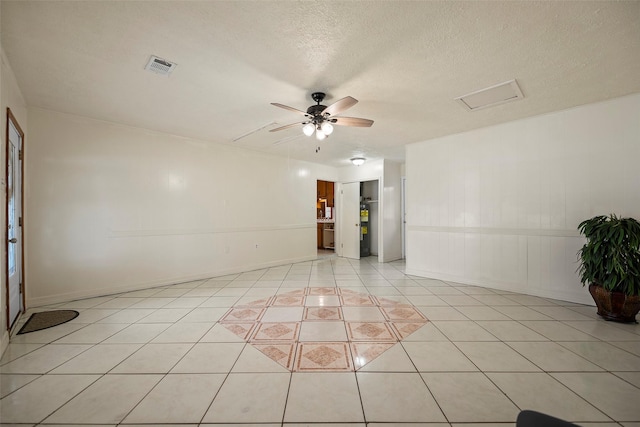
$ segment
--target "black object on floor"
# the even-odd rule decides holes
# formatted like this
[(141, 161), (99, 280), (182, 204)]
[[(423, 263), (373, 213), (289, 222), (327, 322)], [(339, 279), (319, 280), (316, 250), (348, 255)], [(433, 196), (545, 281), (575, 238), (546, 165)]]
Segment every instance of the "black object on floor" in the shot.
[(17, 334), (23, 334), (37, 331), (53, 327), (67, 322), (75, 318), (79, 315), (79, 312), (74, 310), (56, 310), (50, 311), (33, 313), (21, 328)]
[(516, 422), (516, 427), (580, 427), (575, 424), (538, 412), (529, 410), (524, 410), (519, 413)]

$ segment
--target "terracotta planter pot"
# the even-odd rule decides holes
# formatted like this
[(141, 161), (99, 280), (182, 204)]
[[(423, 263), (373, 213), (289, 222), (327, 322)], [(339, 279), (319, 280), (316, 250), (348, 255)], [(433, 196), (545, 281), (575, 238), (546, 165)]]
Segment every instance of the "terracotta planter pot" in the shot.
[(589, 291), (595, 302), (598, 310), (597, 314), (607, 320), (625, 323), (629, 323), (636, 322), (635, 317), (640, 310), (640, 296), (636, 295), (630, 296), (620, 292), (612, 292), (607, 290), (596, 284), (590, 284)]

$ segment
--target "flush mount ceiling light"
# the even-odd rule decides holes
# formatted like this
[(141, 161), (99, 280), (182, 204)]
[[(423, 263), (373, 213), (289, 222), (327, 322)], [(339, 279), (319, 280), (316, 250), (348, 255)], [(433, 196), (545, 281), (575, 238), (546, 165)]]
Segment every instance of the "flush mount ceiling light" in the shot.
[(366, 159), (361, 157), (355, 157), (350, 159), (353, 165), (358, 166), (362, 166), (360, 165), (364, 164)]
[[(278, 103), (271, 103), (275, 106), (304, 115), (307, 118), (301, 124), (303, 125), (302, 129), (304, 134), (308, 136), (315, 134), (318, 140), (323, 140), (331, 134), (334, 129), (333, 125), (364, 127), (372, 127), (373, 121), (368, 119), (348, 117), (336, 117), (336, 116), (354, 105), (359, 101), (349, 96), (341, 99), (327, 107), (321, 104), (326, 95), (322, 92), (315, 92), (310, 96), (317, 104), (309, 107), (306, 112)], [(270, 130), (270, 132), (275, 132), (297, 126), (301, 123), (293, 123)]]
[(455, 98), (456, 101), (469, 111), (473, 111), (525, 98), (515, 79), (502, 83)]

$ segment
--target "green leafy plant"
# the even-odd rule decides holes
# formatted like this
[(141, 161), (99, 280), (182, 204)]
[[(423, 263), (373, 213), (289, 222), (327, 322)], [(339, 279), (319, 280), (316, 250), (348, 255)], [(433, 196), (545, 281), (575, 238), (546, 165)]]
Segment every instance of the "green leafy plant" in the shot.
[(582, 284), (597, 284), (609, 291), (621, 292), (627, 295), (640, 295), (640, 223), (632, 218), (620, 218), (613, 214), (609, 216), (597, 216), (579, 223), (578, 230), (588, 240), (578, 252), (578, 259), (580, 263), (578, 270)]

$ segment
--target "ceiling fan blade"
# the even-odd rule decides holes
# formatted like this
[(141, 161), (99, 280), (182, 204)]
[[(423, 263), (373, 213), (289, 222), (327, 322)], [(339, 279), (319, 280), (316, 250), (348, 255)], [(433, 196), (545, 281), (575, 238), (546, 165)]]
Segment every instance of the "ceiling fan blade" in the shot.
[(291, 111), (297, 113), (301, 114), (305, 116), (309, 117), (309, 113), (308, 115), (306, 112), (296, 109), (292, 107), (288, 106), (278, 103), (271, 103), (271, 105)]
[(359, 102), (355, 98), (348, 96), (341, 99), (332, 104), (323, 110), (321, 114), (328, 114), (332, 116), (339, 114), (344, 111), (353, 106)]
[(373, 120), (365, 119), (361, 118), (345, 117), (334, 117), (330, 119), (330, 122), (336, 125), (346, 126), (363, 127), (371, 127), (374, 122)]
[(274, 132), (279, 131), (290, 128), (294, 127), (299, 126), (302, 124), (298, 122), (296, 123), (295, 123), (283, 126), (273, 129), (269, 130), (269, 132)]

